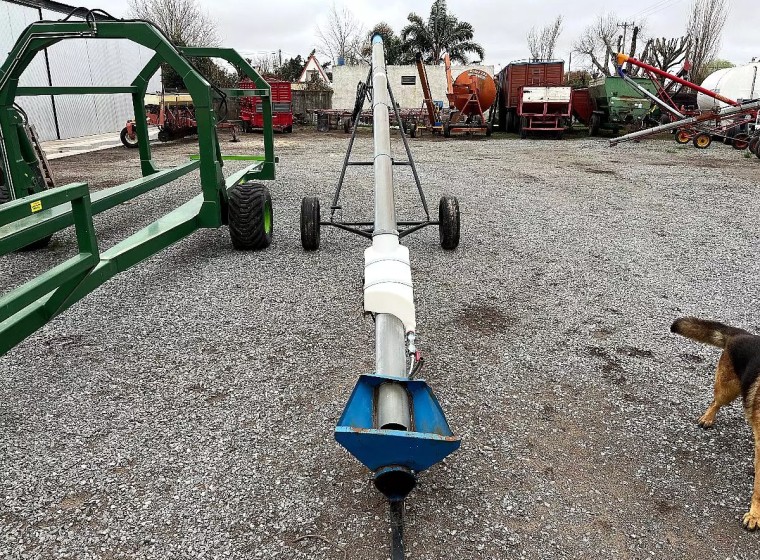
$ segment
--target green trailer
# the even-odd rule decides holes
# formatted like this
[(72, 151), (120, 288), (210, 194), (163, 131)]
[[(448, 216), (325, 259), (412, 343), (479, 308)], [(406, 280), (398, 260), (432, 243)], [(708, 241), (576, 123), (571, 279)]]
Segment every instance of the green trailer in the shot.
[[(611, 131), (616, 135), (621, 127), (641, 126), (652, 110), (652, 103), (619, 76), (603, 76), (591, 82), (589, 86), (589, 92), (593, 106), (593, 111), (589, 123), (589, 132), (591, 136), (597, 136), (602, 129)], [(657, 95), (656, 87), (649, 78), (632, 78), (638, 83), (653, 94)]]
[[(239, 249), (262, 249), (270, 245), (272, 233), (272, 201), (268, 190), (260, 181), (274, 180), (276, 160), (272, 132), (272, 108), (269, 84), (233, 49), (176, 47), (156, 26), (141, 20), (117, 20), (100, 10), (90, 11), (84, 21), (43, 21), (32, 23), (22, 32), (0, 70), (0, 256), (13, 251), (46, 245), (56, 232), (74, 225), (80, 253), (4, 295), (0, 292), (0, 356), (110, 278), (202, 228), (217, 228), (228, 223), (233, 246)], [(87, 94), (108, 95), (130, 93), (134, 107), (142, 178), (91, 193), (85, 181), (48, 189), (39, 172), (39, 162), (24, 130), (23, 114), (14, 103), (18, 97)], [(127, 39), (151, 50), (155, 54), (131, 83), (117, 86), (70, 86), (20, 87), (19, 79), (36, 54), (61, 41), (81, 39)], [(195, 106), (198, 129), (199, 157), (175, 168), (159, 169), (152, 160), (143, 100), (151, 77), (165, 63), (181, 75)], [(91, 217), (194, 171), (199, 169), (199, 194), (160, 219), (101, 253)], [(214, 103), (225, 103), (228, 98), (256, 96), (262, 99), (264, 155), (234, 156), (253, 163), (225, 178), (222, 172), (224, 158), (217, 138)], [(255, 84), (253, 89), (222, 89), (210, 84), (191, 61), (200, 58), (222, 59), (230, 63)]]

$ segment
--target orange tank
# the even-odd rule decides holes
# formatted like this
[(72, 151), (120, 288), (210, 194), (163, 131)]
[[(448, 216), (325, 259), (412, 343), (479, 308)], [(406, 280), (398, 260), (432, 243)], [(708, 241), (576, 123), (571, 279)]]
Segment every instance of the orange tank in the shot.
[(450, 100), (456, 108), (463, 114), (478, 113), (472, 102), (472, 95), (475, 94), (479, 103), (481, 111), (486, 110), (491, 106), (496, 98), (496, 86), (492, 77), (486, 72), (476, 69), (472, 69), (460, 74), (454, 82), (452, 87), (453, 93), (449, 94)]

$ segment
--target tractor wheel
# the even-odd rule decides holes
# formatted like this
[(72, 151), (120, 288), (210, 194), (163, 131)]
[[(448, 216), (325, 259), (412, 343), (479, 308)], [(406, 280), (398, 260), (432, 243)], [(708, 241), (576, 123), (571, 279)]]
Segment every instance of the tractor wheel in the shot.
[(528, 121), (527, 117), (523, 116), (520, 119), (520, 128), (519, 132), (521, 140), (522, 139), (526, 139), (528, 135), (528, 131), (527, 129), (528, 125)]
[(737, 150), (743, 150), (747, 148), (749, 144), (749, 135), (745, 133), (739, 133), (734, 136), (732, 143), (732, 147)]
[(595, 137), (599, 135), (601, 124), (601, 117), (598, 113), (593, 113), (590, 119), (589, 128), (589, 136)]
[(693, 144), (696, 148), (701, 149), (705, 149), (709, 147), (712, 141), (712, 139), (710, 135), (706, 133), (700, 133), (693, 137)]
[(266, 248), (271, 244), (273, 227), (273, 216), (271, 196), (267, 188), (260, 183), (248, 182), (234, 185), (228, 192), (228, 215), (230, 234), (233, 246), (237, 249), (244, 250), (257, 250)]
[(125, 126), (120, 133), (120, 139), (123, 145), (128, 148), (138, 148), (138, 141), (136, 133), (134, 139), (129, 137), (128, 130)]
[(320, 205), (318, 197), (304, 197), (302, 200), (300, 222), (301, 241), (303, 248), (307, 251), (314, 251), (319, 248), (320, 240)]
[(457, 198), (452, 196), (444, 196), (440, 199), (439, 206), (439, 235), (442, 248), (446, 250), (452, 250), (456, 249), (459, 243), (460, 235), (460, 211)]
[(677, 130), (675, 135), (675, 139), (678, 144), (686, 144), (691, 141), (692, 137), (688, 130), (682, 129)]

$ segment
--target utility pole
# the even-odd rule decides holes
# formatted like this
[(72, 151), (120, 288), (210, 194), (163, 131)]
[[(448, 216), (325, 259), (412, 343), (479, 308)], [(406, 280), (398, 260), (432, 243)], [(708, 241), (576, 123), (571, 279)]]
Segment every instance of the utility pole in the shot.
[(617, 24), (618, 28), (623, 28), (622, 48), (622, 52), (626, 52), (626, 46), (627, 30), (630, 26), (631, 28), (635, 27), (635, 22), (625, 22)]
[(282, 67), (282, 51), (280, 48), (278, 51), (279, 65), (279, 67)]

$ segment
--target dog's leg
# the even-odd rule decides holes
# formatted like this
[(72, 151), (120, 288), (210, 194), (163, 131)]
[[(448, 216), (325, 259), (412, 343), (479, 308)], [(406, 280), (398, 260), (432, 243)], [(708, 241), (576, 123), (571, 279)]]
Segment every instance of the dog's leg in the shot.
[(698, 423), (702, 428), (711, 428), (714, 424), (716, 415), (721, 407), (731, 403), (740, 395), (741, 391), (740, 381), (734, 370), (729, 354), (724, 351), (719, 360), (716, 370), (714, 389), (714, 398), (711, 404), (703, 415), (699, 418)]
[(743, 525), (745, 529), (752, 531), (760, 528), (760, 426), (757, 425), (760, 420), (760, 410), (756, 410), (754, 414), (753, 431), (755, 444), (754, 467), (754, 485), (750, 508), (749, 512), (744, 515), (743, 520)]

